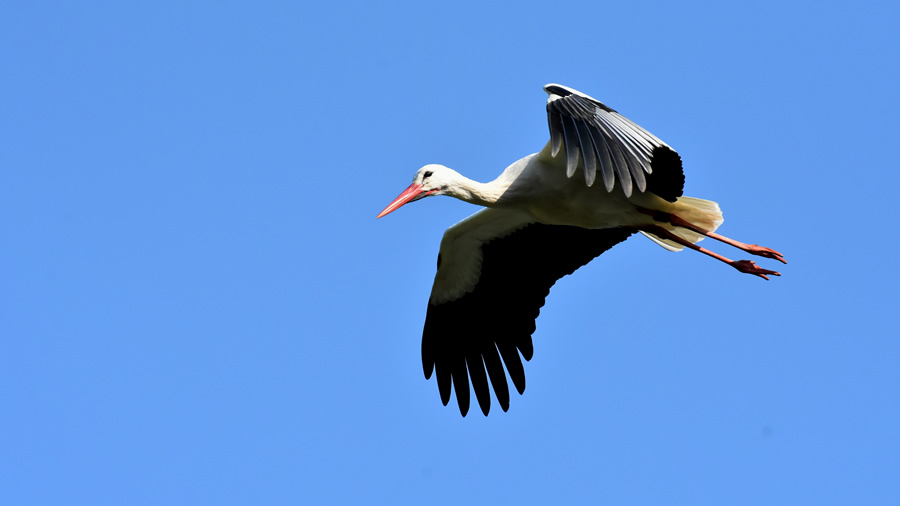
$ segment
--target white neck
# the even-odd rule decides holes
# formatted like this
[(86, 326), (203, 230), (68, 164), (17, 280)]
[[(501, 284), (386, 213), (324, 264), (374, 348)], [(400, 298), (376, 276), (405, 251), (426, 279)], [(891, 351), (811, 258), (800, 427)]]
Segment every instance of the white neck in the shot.
[(460, 175), (445, 189), (445, 194), (470, 203), (487, 207), (493, 207), (504, 193), (508, 185), (498, 182), (500, 180), (495, 180), (489, 183), (480, 183)]

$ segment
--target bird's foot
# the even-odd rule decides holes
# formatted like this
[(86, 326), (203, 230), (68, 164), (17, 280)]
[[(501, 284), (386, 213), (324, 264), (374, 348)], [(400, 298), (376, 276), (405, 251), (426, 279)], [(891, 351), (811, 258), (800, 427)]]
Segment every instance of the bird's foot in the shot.
[(741, 272), (755, 275), (767, 280), (769, 275), (779, 276), (782, 275), (778, 272), (761, 268), (752, 261), (748, 260), (741, 260), (737, 261), (731, 261), (729, 264)]
[(764, 247), (759, 246), (754, 244), (755, 245), (747, 245), (746, 251), (754, 255), (777, 260), (785, 264), (787, 263), (782, 254), (772, 249)]

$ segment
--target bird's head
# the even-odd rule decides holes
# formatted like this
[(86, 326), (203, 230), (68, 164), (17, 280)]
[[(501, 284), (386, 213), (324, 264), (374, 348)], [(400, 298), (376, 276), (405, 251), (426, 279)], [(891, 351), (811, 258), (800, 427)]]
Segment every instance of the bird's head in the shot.
[(426, 197), (444, 194), (451, 186), (458, 173), (442, 165), (434, 164), (430, 164), (422, 167), (415, 174), (411, 185), (405, 190), (384, 209), (378, 214), (377, 219), (392, 212), (407, 203), (416, 201)]

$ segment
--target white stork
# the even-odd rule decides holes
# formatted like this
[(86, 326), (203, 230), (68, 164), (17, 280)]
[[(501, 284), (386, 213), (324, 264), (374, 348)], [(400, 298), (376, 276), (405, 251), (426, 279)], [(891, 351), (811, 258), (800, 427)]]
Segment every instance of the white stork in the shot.
[(475, 182), (442, 165), (428, 164), (417, 171), (410, 186), (378, 215), (378, 219), (409, 202), (436, 195), (445, 195), (486, 207), (446, 230), (442, 240), (422, 338), (422, 358), (426, 380), (435, 372), (443, 405), (449, 402), (452, 382), (462, 416), (467, 414), (470, 401), (470, 379), (483, 414), (488, 415), (491, 403), (488, 376), (501, 409), (508, 411), (510, 397), (501, 357), (519, 394), (525, 389), (525, 377), (520, 355), (529, 361), (533, 354), (532, 336), (536, 319), (553, 284), (638, 231), (668, 250), (675, 251), (688, 247), (729, 264), (740, 271), (764, 278), (780, 273), (762, 268), (748, 260), (734, 261), (694, 244), (707, 236), (753, 254), (786, 263), (781, 254), (769, 248), (745, 244), (713, 233), (724, 220), (716, 202), (682, 196), (684, 180), (680, 156), (661, 140), (594, 98), (564, 86), (550, 83), (543, 88), (550, 95), (547, 104), (550, 140), (541, 151), (512, 163), (492, 183)]

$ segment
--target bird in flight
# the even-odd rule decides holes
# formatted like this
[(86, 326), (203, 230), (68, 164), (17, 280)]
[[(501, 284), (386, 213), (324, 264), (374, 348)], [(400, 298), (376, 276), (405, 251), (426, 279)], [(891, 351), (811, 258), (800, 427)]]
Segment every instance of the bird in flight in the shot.
[(547, 106), (550, 139), (541, 151), (510, 164), (493, 182), (478, 183), (443, 165), (429, 164), (416, 171), (412, 184), (376, 216), (380, 218), (408, 203), (430, 196), (445, 195), (486, 207), (447, 229), (441, 241), (435, 278), (427, 310), (422, 341), (422, 360), (426, 379), (436, 376), (441, 399), (446, 407), (454, 389), (461, 414), (466, 416), (470, 403), (470, 381), (481, 410), (487, 416), (491, 406), (489, 383), (503, 412), (509, 409), (510, 395), (504, 367), (520, 395), (526, 387), (522, 359), (531, 360), (536, 319), (553, 283), (638, 232), (671, 252), (688, 248), (718, 259), (741, 272), (764, 278), (781, 275), (749, 260), (732, 260), (695, 244), (704, 238), (712, 238), (754, 255), (786, 263), (782, 255), (773, 249), (743, 243), (714, 233), (724, 219), (716, 202), (683, 196), (684, 177), (680, 156), (663, 141), (596, 99), (565, 86), (550, 83), (543, 88), (549, 95)]

